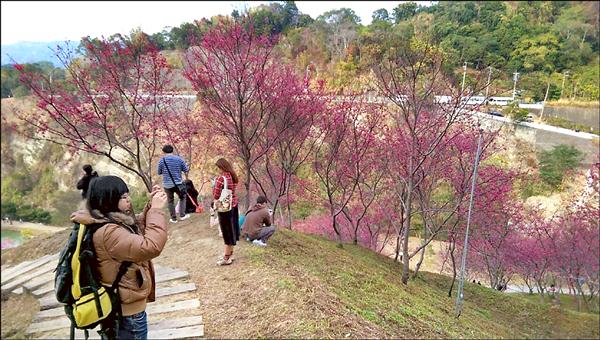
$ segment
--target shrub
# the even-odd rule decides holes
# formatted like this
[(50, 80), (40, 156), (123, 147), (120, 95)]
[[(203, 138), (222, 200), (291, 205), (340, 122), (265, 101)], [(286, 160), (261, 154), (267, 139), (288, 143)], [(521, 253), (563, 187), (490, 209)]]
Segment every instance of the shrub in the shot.
[(519, 108), (518, 103), (514, 101), (502, 111), (505, 116), (510, 117), (513, 121), (518, 123), (519, 122), (525, 121), (529, 113), (526, 109), (523, 109)]
[(540, 173), (542, 180), (556, 190), (561, 185), (564, 175), (567, 171), (575, 169), (579, 164), (582, 157), (582, 153), (574, 147), (562, 144), (554, 147), (549, 151), (542, 151), (539, 156), (540, 168)]

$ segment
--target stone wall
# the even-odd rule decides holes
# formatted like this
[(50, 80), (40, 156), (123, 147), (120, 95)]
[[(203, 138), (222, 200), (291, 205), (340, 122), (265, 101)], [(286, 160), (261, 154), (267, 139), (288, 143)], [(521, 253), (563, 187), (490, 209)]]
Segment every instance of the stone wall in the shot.
[[(593, 128), (594, 131), (600, 131), (600, 107), (586, 107), (564, 106), (546, 106), (544, 110), (544, 116), (547, 117), (561, 118), (566, 119), (575, 123), (587, 126)], [(539, 115), (539, 110), (534, 112)]]

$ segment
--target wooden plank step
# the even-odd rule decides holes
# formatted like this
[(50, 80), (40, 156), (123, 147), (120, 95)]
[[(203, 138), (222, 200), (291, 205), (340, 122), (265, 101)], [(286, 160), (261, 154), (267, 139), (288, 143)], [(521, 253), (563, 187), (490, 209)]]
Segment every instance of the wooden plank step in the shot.
[[(27, 266), (33, 262), (33, 260), (29, 260), (20, 263), (14, 266), (12, 266), (6, 269), (3, 269), (1, 272), (3, 278), (3, 280), (5, 276), (12, 275), (14, 272), (19, 270), (26, 266)], [(0, 280), (0, 281), (4, 281), (2, 280)]]
[[(32, 292), (32, 295), (37, 298), (41, 298), (45, 299), (47, 297), (43, 297), (46, 295), (51, 292), (54, 292), (54, 281), (52, 281), (47, 284), (37, 289)], [(54, 297), (54, 293), (50, 296)]]
[(202, 316), (187, 316), (189, 317), (184, 317), (172, 319), (156, 320), (149, 320), (149, 330), (170, 329), (191, 326), (203, 325), (203, 321)]
[[(177, 286), (156, 288), (155, 295), (157, 299), (160, 297), (172, 295), (196, 290), (196, 285), (193, 283), (185, 283)], [(57, 307), (62, 306), (62, 304), (56, 300), (56, 298), (54, 294), (51, 295), (40, 299), (39, 298), (40, 310), (44, 310)], [(54, 290), (53, 285), (50, 291)]]
[(55, 274), (53, 270), (50, 271), (38, 277), (36, 277), (23, 284), (23, 288), (24, 288), (29, 291), (32, 291), (44, 285), (54, 281)]
[(169, 267), (160, 266), (156, 266), (154, 267), (155, 271), (155, 275), (158, 276), (169, 273), (173, 272), (178, 271), (178, 269)]
[(46, 255), (39, 259), (33, 261), (27, 265), (24, 266), (7, 274), (3, 273), (0, 280), (0, 284), (4, 285), (4, 284), (17, 277), (32, 270), (41, 266), (54, 259), (58, 259), (58, 254), (53, 255)]
[(55, 269), (57, 265), (57, 261), (53, 260), (55, 261), (47, 262), (33, 271), (25, 273), (17, 277), (13, 280), (1, 286), (1, 291), (11, 291), (20, 286), (24, 283), (32, 279)]
[(204, 325), (199, 326), (186, 327), (171, 329), (165, 329), (148, 332), (148, 339), (177, 339), (197, 337), (204, 337)]
[(157, 288), (155, 292), (155, 297), (157, 298), (176, 294), (185, 292), (194, 291), (196, 290), (196, 285), (193, 283), (186, 283), (177, 286)]
[[(196, 287), (194, 283), (187, 283), (179, 286), (162, 288), (157, 289), (155, 293), (157, 298), (170, 295), (196, 290)], [(48, 309), (48, 308), (43, 309), (34, 316), (35, 321), (36, 320), (53, 317), (56, 317), (64, 315), (64, 309), (61, 303), (56, 300), (55, 296), (52, 296), (53, 301), (52, 306), (57, 308)], [(153, 306), (156, 302), (151, 303), (147, 306)], [(42, 304), (40, 301), (40, 307)], [(44, 304), (47, 305), (47, 303)]]
[(196, 308), (200, 306), (199, 299), (190, 299), (186, 300), (174, 302), (158, 304), (153, 304), (155, 303), (148, 304), (146, 310), (147, 314), (156, 314), (169, 312), (181, 310), (186, 310)]
[(177, 279), (188, 278), (190, 274), (186, 271), (176, 270), (178, 271), (176, 271), (161, 275), (157, 275), (156, 279), (156, 283), (164, 282)]
[[(64, 313), (64, 308), (57, 308), (56, 309), (46, 310), (44, 315), (60, 316), (49, 320), (32, 323), (26, 331), (26, 334), (41, 332), (58, 329), (70, 327), (70, 322)], [(187, 310), (199, 307), (200, 303), (198, 299), (191, 299), (176, 302), (160, 304), (149, 304), (146, 309), (147, 315), (163, 313), (181, 310)], [(35, 315), (37, 316), (42, 312)]]
[[(185, 317), (173, 319), (159, 320), (148, 319), (148, 323), (149, 339), (154, 332), (166, 329), (176, 329), (184, 327), (197, 326), (202, 326), (203, 321), (202, 316), (188, 316), (190, 317)], [(38, 339), (68, 339), (70, 335), (69, 331), (51, 336), (43, 336)], [(76, 329), (75, 332), (75, 339), (84, 339), (85, 337), (84, 331)], [(96, 329), (89, 331), (89, 339), (100, 339)], [(156, 336), (153, 338), (161, 338)]]

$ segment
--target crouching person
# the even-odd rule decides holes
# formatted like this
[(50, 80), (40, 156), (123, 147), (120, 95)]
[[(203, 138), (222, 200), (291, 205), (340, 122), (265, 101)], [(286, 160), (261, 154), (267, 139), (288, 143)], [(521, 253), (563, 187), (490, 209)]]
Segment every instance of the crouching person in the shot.
[(155, 273), (151, 259), (159, 256), (167, 241), (166, 214), (164, 210), (167, 202), (167, 194), (155, 185), (150, 195), (150, 200), (139, 215), (134, 215), (127, 185), (121, 178), (114, 176), (103, 176), (91, 180), (87, 194), (87, 207), (72, 214), (71, 221), (87, 225), (101, 225), (93, 234), (92, 240), (96, 255), (97, 269), (102, 285), (111, 286), (117, 275), (122, 262), (126, 261), (131, 263), (118, 283), (118, 293), (121, 304), (122, 317), (115, 324), (114, 328), (103, 328), (101, 332), (103, 339), (147, 339), (148, 329), (147, 325), (146, 304), (155, 300)]
[(275, 232), (275, 227), (271, 225), (271, 217), (267, 208), (267, 199), (263, 196), (259, 196), (254, 206), (247, 211), (242, 229), (245, 236), (256, 245), (265, 246), (267, 241)]

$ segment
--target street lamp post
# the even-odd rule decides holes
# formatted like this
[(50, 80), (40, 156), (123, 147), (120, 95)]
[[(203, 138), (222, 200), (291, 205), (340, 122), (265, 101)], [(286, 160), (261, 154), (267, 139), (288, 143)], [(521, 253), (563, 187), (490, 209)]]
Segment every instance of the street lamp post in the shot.
[(486, 96), (486, 101), (488, 100), (489, 88), (491, 80), (492, 71), (492, 67), (490, 65), (488, 68), (489, 70), (487, 82), (486, 87), (486, 91), (485, 98)]
[(513, 101), (515, 100), (516, 96), (516, 86), (518, 79), (519, 72), (514, 72), (513, 83), (513, 95), (512, 97)]
[(540, 121), (543, 121), (543, 116), (546, 103), (549, 92), (550, 85), (550, 81), (549, 79), (547, 86), (543, 103), (542, 108), (540, 115)]
[(464, 61), (463, 68), (463, 76), (461, 90), (461, 96), (464, 91), (465, 81), (466, 77), (467, 63), (468, 62)]
[(471, 215), (473, 206), (474, 194), (476, 183), (478, 168), (479, 161), (482, 147), (483, 133), (483, 129), (479, 128), (479, 134), (478, 145), (475, 160), (473, 173), (472, 178), (472, 183), (470, 195), (470, 199), (467, 220), (465, 239), (463, 250), (461, 265), (460, 276), (458, 287), (457, 297), (456, 304), (456, 317), (460, 317), (462, 310), (462, 306), (464, 298), (463, 289), (464, 291), (464, 280), (466, 265), (466, 261), (468, 248), (469, 232), (471, 219)]
[(562, 100), (564, 88), (566, 78), (568, 77), (569, 73), (569, 71), (565, 71), (563, 78), (562, 84), (561, 87), (561, 92), (560, 97)]

